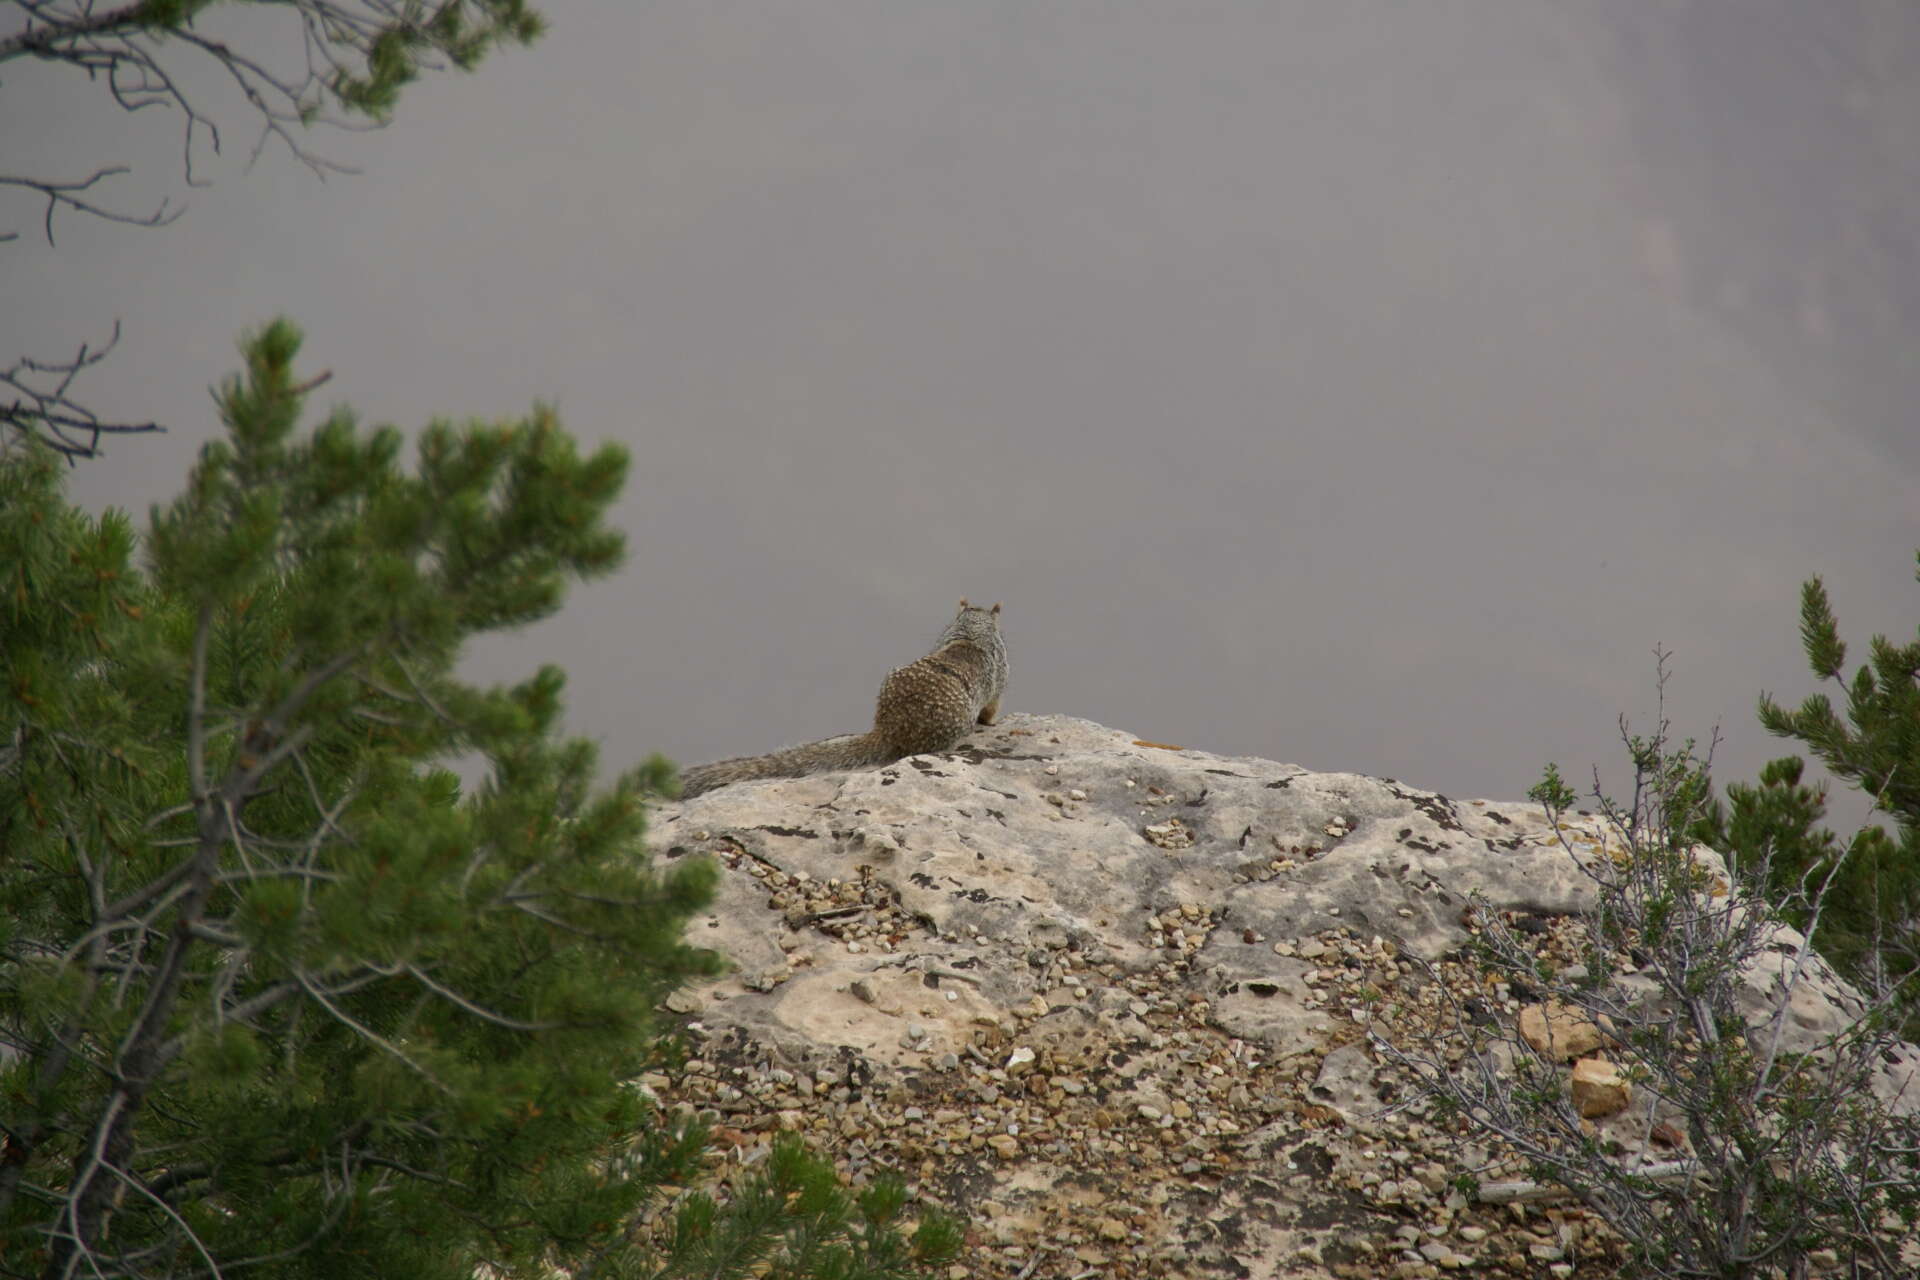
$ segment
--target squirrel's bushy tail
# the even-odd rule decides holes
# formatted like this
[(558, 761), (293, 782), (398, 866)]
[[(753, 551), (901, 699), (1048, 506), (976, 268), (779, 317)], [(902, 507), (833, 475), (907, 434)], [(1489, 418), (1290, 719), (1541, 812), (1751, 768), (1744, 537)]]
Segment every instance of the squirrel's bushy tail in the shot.
[(839, 736), (762, 755), (721, 760), (687, 769), (681, 776), (681, 798), (689, 798), (717, 788), (739, 782), (776, 778), (800, 777), (822, 772), (869, 768), (891, 763), (902, 755), (871, 732)]

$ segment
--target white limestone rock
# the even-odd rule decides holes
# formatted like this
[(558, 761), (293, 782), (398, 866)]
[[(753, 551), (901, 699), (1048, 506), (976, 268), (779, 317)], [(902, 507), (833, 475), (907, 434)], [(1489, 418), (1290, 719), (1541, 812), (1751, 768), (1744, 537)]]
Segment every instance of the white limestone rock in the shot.
[[(1091, 1196), (1135, 1207), (1125, 1242), (1089, 1233), (1080, 1249), (1129, 1249), (1144, 1274), (1201, 1274), (1217, 1263), (1284, 1275), (1331, 1240), (1389, 1239), (1395, 1221), (1381, 1187), (1417, 1186), (1352, 1145), (1402, 1131), (1382, 1122), (1381, 1070), (1359, 1026), (1375, 1015), (1352, 996), (1401, 958), (1437, 960), (1465, 944), (1467, 894), (1483, 893), (1491, 910), (1553, 915), (1585, 910), (1595, 893), (1535, 804), (1452, 799), (1395, 781), (1153, 745), (1082, 719), (1012, 715), (945, 755), (913, 757), (883, 769), (738, 784), (657, 810), (649, 839), (662, 856), (716, 855), (727, 866), (711, 916), (695, 922), (689, 940), (723, 950), (735, 970), (693, 992), (700, 1042), (724, 1060), (781, 1062), (802, 1078), (825, 1070), (833, 1083), (814, 1092), (859, 1111), (871, 1086), (921, 1098), (925, 1138), (948, 1193), (1017, 1239), (1071, 1238)], [(1787, 1048), (1809, 1044), (1855, 1017), (1859, 1000), (1815, 960), (1817, 972), (1792, 995)], [(1913, 1053), (1888, 1061), (1885, 1091), (1920, 1097)], [(1606, 844), (1588, 819), (1565, 833), (1583, 857), (1603, 856)], [(1756, 1016), (1778, 998), (1769, 971), (1750, 980)], [(1772, 969), (1788, 963), (1799, 938), (1784, 930)], [(850, 1111), (822, 1127), (844, 1133), (864, 1122)]]

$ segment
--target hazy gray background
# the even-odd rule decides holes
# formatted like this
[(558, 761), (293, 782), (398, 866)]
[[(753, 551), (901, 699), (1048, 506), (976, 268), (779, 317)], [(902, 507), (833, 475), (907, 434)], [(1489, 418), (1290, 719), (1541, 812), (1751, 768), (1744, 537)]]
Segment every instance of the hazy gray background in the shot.
[[(1897, 0), (1118, 3), (850, 0), (600, 4), (547, 0), (551, 35), (466, 77), (416, 85), (390, 131), (315, 140), (363, 174), (320, 182), (275, 151), (243, 175), (247, 123), (180, 223), (146, 231), (61, 218), (56, 249), (33, 237), (34, 206), (0, 206), (23, 238), (0, 249), (0, 353), (58, 354), (124, 320), (123, 348), (87, 388), (98, 410), (170, 422), (170, 436), (121, 440), (74, 476), (85, 503), (145, 506), (172, 493), (213, 424), (205, 388), (233, 368), (236, 333), (283, 311), (307, 328), (306, 368), (336, 371), (321, 397), (411, 429), (436, 415), (512, 416), (547, 398), (585, 441), (624, 441), (636, 459), (619, 515), (631, 559), (549, 623), (474, 652), (473, 675), (507, 680), (551, 660), (571, 672), (571, 724), (622, 766), (657, 748), (686, 763), (864, 727), (883, 672), (921, 653), (960, 595), (1003, 602), (1013, 665), (1008, 710), (1081, 714), (1159, 741), (1393, 776), (1458, 794), (1518, 797), (1551, 758), (1573, 771), (1616, 758), (1614, 716), (1652, 714), (1652, 646), (1674, 651), (1669, 710), (1683, 734), (1725, 726), (1721, 776), (1742, 777), (1783, 748), (1752, 722), (1761, 688), (1795, 701), (1811, 689), (1796, 635), (1799, 582), (1823, 573), (1856, 655), (1872, 630), (1913, 635), (1920, 522), (1920, 8)], [(99, 89), (28, 70), (0, 90), (0, 170), (63, 175), (125, 160), (128, 207), (180, 192), (176, 122), (103, 111)]]

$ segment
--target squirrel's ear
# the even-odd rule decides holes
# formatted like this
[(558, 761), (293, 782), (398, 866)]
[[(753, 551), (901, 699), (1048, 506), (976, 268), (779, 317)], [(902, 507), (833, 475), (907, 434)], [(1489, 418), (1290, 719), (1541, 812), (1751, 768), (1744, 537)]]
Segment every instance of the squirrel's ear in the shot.
[(990, 612), (997, 617), (1001, 611), (1001, 602), (996, 602), (991, 608)]
[(960, 600), (959, 605), (959, 609), (964, 610), (970, 607), (967, 599), (963, 597)]

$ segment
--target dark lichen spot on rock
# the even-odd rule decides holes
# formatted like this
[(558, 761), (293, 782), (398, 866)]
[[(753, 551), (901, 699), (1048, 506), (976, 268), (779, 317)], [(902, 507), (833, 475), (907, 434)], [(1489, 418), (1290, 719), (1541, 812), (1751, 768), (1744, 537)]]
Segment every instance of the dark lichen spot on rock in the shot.
[(1323, 1176), (1332, 1173), (1334, 1166), (1333, 1157), (1316, 1143), (1306, 1141), (1285, 1154), (1294, 1165), (1312, 1174)]
[(1388, 788), (1396, 798), (1406, 801), (1444, 829), (1459, 831), (1464, 830), (1450, 800), (1443, 795), (1409, 790), (1395, 785)]

